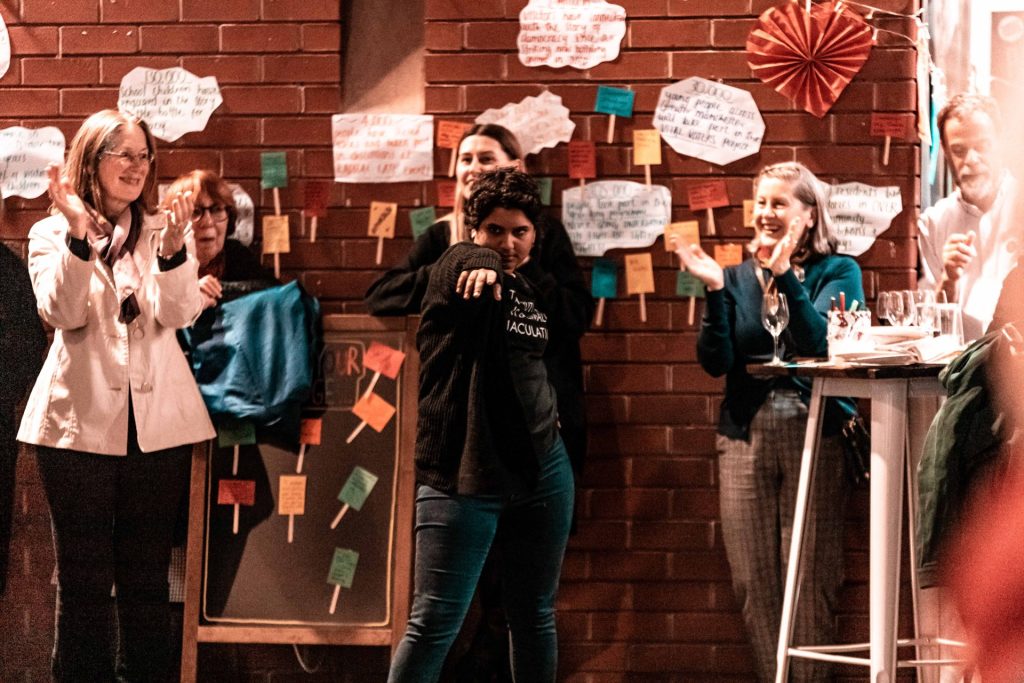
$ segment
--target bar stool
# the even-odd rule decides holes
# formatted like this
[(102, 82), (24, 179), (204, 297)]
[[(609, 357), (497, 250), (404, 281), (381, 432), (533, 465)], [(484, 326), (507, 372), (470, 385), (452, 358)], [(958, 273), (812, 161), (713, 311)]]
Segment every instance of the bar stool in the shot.
[[(919, 637), (917, 571), (913, 540), (917, 489), (915, 468), (911, 466), (908, 443), (923, 443), (923, 433), (911, 439), (908, 433), (908, 417), (913, 396), (941, 396), (946, 393), (936, 378), (940, 368), (913, 367), (843, 368), (828, 367), (791, 369), (791, 373), (814, 378), (799, 479), (778, 643), (776, 683), (786, 683), (790, 658), (794, 657), (870, 667), (870, 682), (875, 683), (892, 683), (896, 678), (897, 667), (917, 667), (961, 663), (956, 659), (913, 659), (898, 661), (897, 646), (964, 645), (953, 641)], [(831, 396), (845, 396), (871, 399), (869, 628), (869, 643), (799, 646), (792, 645), (794, 618), (802, 575), (801, 552), (825, 398)], [(911, 564), (915, 639), (898, 640), (897, 631), (904, 482), (905, 476), (907, 483)], [(922, 429), (927, 430), (928, 420), (914, 420)], [(849, 654), (868, 649), (869, 657)]]

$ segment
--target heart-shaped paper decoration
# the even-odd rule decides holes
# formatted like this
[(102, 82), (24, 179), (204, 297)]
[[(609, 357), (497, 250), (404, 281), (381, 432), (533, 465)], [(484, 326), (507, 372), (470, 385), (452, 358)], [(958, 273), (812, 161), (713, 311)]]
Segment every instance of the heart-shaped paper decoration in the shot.
[(873, 41), (871, 28), (859, 14), (847, 8), (836, 8), (843, 3), (830, 2), (814, 5), (809, 15), (798, 2), (788, 1), (763, 13), (747, 39), (748, 63), (754, 75), (813, 115), (823, 117), (867, 60)]

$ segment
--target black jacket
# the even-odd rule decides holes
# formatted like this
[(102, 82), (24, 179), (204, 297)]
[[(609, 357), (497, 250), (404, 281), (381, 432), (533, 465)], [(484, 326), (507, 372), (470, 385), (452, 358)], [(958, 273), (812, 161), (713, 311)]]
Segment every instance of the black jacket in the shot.
[(24, 262), (4, 245), (0, 243), (0, 359), (0, 409), (11, 409), (21, 401), (26, 391), (36, 379), (43, 362), (43, 355), (47, 347), (47, 338), (37, 313), (36, 302), (27, 268)]

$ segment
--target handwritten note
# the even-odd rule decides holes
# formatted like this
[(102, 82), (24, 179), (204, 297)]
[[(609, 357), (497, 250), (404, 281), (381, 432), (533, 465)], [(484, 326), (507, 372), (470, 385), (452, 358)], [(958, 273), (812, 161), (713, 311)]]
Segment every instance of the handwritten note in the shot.
[(262, 218), (262, 232), (263, 236), (262, 249), (262, 254), (277, 254), (290, 252), (290, 242), (289, 219), (288, 215), (267, 215)]
[(557, 68), (568, 66), (579, 69), (589, 69), (603, 62), (614, 60), (618, 57), (621, 41), (625, 34), (626, 11), (623, 7), (600, 0), (576, 0), (570, 3), (559, 0), (532, 0), (520, 13), (520, 31), (517, 41), (520, 62), (527, 67), (546, 66)]
[(425, 115), (371, 114), (340, 114), (332, 116), (332, 135), (335, 181), (348, 183), (373, 182), (387, 183), (396, 182), (428, 181), (433, 179), (433, 117)]
[(704, 283), (688, 272), (684, 271), (677, 272), (676, 290), (676, 294), (681, 297), (705, 298), (706, 289)]
[(411, 229), (414, 238), (418, 238), (430, 228), (430, 226), (437, 222), (436, 209), (432, 206), (409, 210), (409, 217)]
[(660, 165), (662, 162), (660, 134), (657, 129), (641, 129), (633, 131), (633, 164), (636, 166), (645, 166)]
[(568, 142), (568, 176), (573, 179), (588, 179), (597, 177), (596, 164), (596, 147), (593, 141), (574, 141)]
[(35, 198), (47, 191), (48, 179), (45, 170), (50, 163), (62, 165), (64, 160), (65, 139), (63, 133), (57, 127), (45, 127), (37, 129), (30, 129), (22, 127), (13, 127), (0, 130), (0, 192), (5, 197), (19, 196), (26, 198)]
[(386, 426), (396, 411), (395, 407), (376, 394), (370, 393), (365, 395), (353, 406), (352, 411), (358, 418), (366, 423), (377, 432), (381, 432)]
[(672, 223), (665, 226), (664, 233), (664, 245), (665, 251), (674, 252), (679, 246), (699, 244), (700, 238), (699, 225), (697, 221), (680, 222)]
[(472, 125), (468, 123), (442, 120), (437, 122), (437, 146), (440, 148), (452, 149), (454, 150), (458, 148), (461, 138)]
[(437, 180), (435, 184), (437, 199), (437, 204), (439, 207), (446, 208), (454, 207), (455, 193), (456, 185), (455, 181), (445, 180)]
[(654, 125), (672, 148), (679, 153), (722, 165), (744, 158), (759, 151), (766, 126), (749, 91), (693, 76), (663, 88), (655, 111)]
[(730, 204), (726, 182), (722, 180), (714, 180), (710, 181), (692, 182), (687, 185), (688, 202), (691, 210), (696, 211), (727, 206)]
[(223, 101), (217, 80), (212, 76), (201, 78), (180, 67), (157, 70), (145, 67), (136, 67), (126, 74), (121, 81), (117, 107), (122, 112), (139, 117), (147, 122), (154, 136), (167, 142), (175, 141), (187, 133), (204, 130), (210, 117)]
[(617, 297), (617, 265), (615, 260), (599, 258), (594, 261), (591, 276), (591, 292), (593, 297), (599, 299), (611, 299)]
[(245, 422), (225, 421), (217, 426), (218, 445), (223, 448), (238, 445), (252, 445), (256, 443), (256, 436), (254, 424), (250, 422)]
[(671, 193), (667, 187), (657, 185), (649, 186), (628, 181), (597, 181), (587, 185), (583, 193), (579, 187), (570, 188), (563, 193), (562, 219), (570, 236), (576, 254), (580, 256), (602, 256), (608, 249), (650, 246), (662, 234), (664, 227), (671, 219)]
[(653, 272), (652, 258), (650, 253), (645, 252), (638, 254), (626, 254), (625, 259), (626, 287), (629, 294), (640, 294), (651, 293), (655, 291)]
[(872, 113), (870, 124), (870, 135), (880, 137), (891, 137), (901, 139), (906, 136), (909, 125), (908, 115), (904, 114), (880, 113)]
[(2, 16), (0, 16), (0, 79), (5, 75), (9, 68), (11, 55), (9, 35), (6, 25)]
[(356, 465), (338, 495), (338, 500), (359, 512), (378, 481), (378, 477), (362, 467)]
[(278, 504), (278, 515), (305, 515), (306, 482), (307, 478), (303, 475), (279, 475)]
[(300, 429), (299, 440), (300, 444), (311, 445), (318, 445), (321, 443), (322, 427), (322, 418), (307, 418), (300, 421)]
[(396, 379), (406, 354), (399, 350), (378, 342), (373, 341), (364, 355), (364, 367), (375, 372), (379, 372), (390, 379)]
[(373, 237), (394, 238), (397, 214), (397, 203), (378, 202), (372, 201), (370, 207), (367, 235)]
[(847, 183), (831, 186), (828, 205), (833, 224), (833, 233), (837, 236), (839, 243), (838, 252), (852, 256), (859, 256), (870, 248), (878, 236), (890, 227), (892, 219), (903, 210), (900, 188), (896, 186), (875, 187), (860, 183)]
[(325, 181), (307, 180), (304, 186), (304, 205), (303, 212), (308, 217), (314, 217), (322, 218), (327, 215), (327, 207), (330, 191), (330, 183)]
[(510, 103), (499, 109), (487, 109), (475, 119), (476, 123), (496, 123), (510, 130), (520, 143), (524, 154), (535, 154), (546, 148), (553, 147), (560, 143), (569, 141), (576, 126), (569, 118), (569, 110), (562, 103), (561, 98), (548, 90), (539, 95), (527, 97), (517, 103)]
[(722, 268), (742, 264), (744, 257), (743, 245), (732, 243), (726, 244), (716, 244), (714, 247), (714, 259)]
[(634, 90), (604, 86), (598, 86), (594, 108), (595, 112), (628, 118), (632, 118), (635, 98)]
[(218, 492), (217, 503), (223, 505), (237, 505), (250, 506), (254, 505), (255, 499), (255, 481), (249, 480), (221, 479), (218, 483)]
[(328, 576), (327, 582), (333, 585), (349, 589), (352, 585), (359, 557), (359, 553), (355, 550), (340, 548), (335, 548)]
[(261, 162), (261, 188), (267, 189), (287, 187), (288, 182), (287, 159), (285, 152), (262, 152), (260, 156)]

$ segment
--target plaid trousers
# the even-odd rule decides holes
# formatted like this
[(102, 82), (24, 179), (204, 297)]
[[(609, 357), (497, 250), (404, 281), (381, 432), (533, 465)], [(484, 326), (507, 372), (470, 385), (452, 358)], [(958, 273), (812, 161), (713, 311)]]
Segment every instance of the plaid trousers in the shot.
[[(750, 425), (750, 443), (718, 435), (721, 522), (723, 539), (732, 575), (733, 587), (753, 649), (759, 681), (773, 682), (776, 674), (776, 653), (801, 456), (807, 421), (807, 410), (795, 390), (773, 390)], [(821, 440), (803, 544), (803, 579), (794, 624), (794, 645), (835, 644), (836, 624), (835, 613), (843, 574), (843, 520), (848, 488), (843, 472), (843, 455), (839, 435)], [(789, 665), (791, 681), (827, 681), (831, 675), (829, 664), (794, 658)]]

